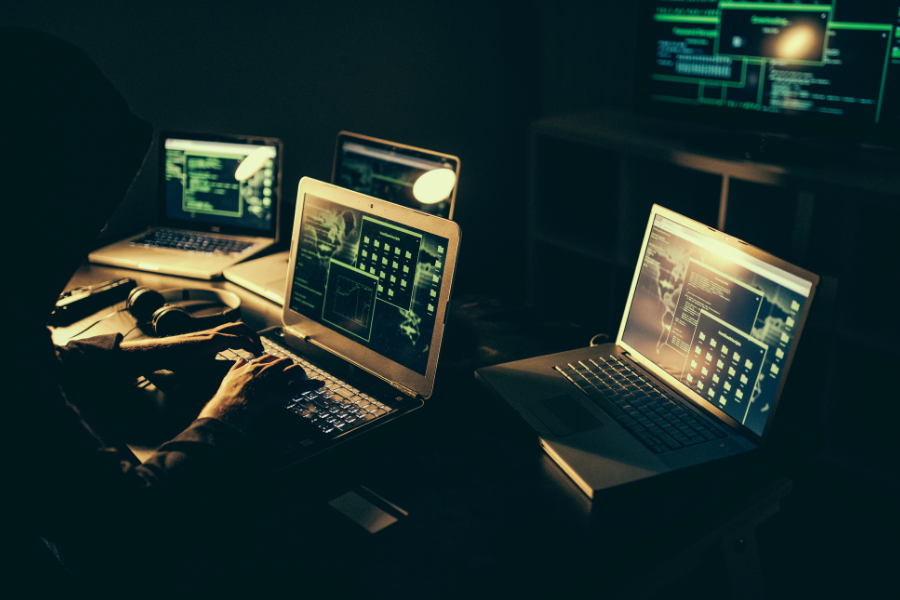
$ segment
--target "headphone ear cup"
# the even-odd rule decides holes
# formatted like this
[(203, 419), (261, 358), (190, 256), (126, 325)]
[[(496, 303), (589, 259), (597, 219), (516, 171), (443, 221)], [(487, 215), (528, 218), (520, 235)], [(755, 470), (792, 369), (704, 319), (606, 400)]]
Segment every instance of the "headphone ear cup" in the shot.
[(130, 314), (140, 323), (148, 323), (152, 320), (154, 313), (164, 306), (165, 302), (163, 296), (158, 292), (149, 288), (143, 287), (137, 287), (131, 291), (126, 301), (126, 307)]
[(152, 316), (152, 325), (154, 333), (158, 337), (166, 337), (189, 332), (194, 329), (193, 317), (185, 309), (175, 306), (163, 306), (154, 312)]

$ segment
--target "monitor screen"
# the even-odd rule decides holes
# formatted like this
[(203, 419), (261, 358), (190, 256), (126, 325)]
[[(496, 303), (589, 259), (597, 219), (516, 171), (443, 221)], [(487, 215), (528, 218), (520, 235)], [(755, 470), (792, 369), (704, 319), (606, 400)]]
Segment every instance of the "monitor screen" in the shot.
[(452, 202), (455, 191), (458, 162), (452, 157), (364, 138), (346, 138), (342, 136), (338, 140), (338, 144), (333, 183), (342, 187), (404, 206), (446, 218), (452, 218)]
[(756, 434), (762, 436), (785, 370), (785, 364), (793, 346), (801, 316), (812, 289), (812, 283), (657, 214), (649, 235), (621, 339), (647, 359)]
[(223, 231), (274, 232), (279, 194), (278, 154), (276, 145), (169, 138), (164, 139), (164, 189), (165, 199), (164, 216), (167, 221), (182, 222), (195, 229), (199, 225), (212, 229), (219, 228)]
[(779, 2), (700, 0), (645, 0), (641, 18), (642, 32), (638, 59), (637, 94), (638, 107), (657, 113), (716, 120), (757, 129), (853, 137), (861, 141), (892, 142), (890, 131), (897, 132), (900, 124), (900, 0), (855, 2), (831, 0), (799, 0)]
[(290, 309), (422, 375), (426, 373), (435, 325), (441, 286), (451, 284), (443, 278), (449, 241), (444, 238), (324, 200), (306, 193), (303, 202), (295, 269), (288, 300)]

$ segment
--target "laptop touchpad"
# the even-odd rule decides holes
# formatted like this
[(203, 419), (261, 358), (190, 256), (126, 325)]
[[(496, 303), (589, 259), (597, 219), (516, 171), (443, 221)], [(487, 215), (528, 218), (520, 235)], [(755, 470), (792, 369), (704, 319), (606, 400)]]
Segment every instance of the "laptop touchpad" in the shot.
[(528, 408), (554, 435), (564, 436), (601, 427), (605, 424), (591, 414), (583, 405), (570, 396), (564, 395), (544, 399), (531, 403)]

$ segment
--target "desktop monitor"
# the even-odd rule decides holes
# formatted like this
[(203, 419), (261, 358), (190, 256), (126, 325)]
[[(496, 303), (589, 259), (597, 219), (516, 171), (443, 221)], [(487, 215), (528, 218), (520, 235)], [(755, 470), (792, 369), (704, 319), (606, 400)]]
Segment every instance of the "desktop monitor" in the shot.
[(900, 128), (900, 0), (855, 2), (831, 0), (776, 2), (705, 0), (642, 0), (636, 80), (636, 103), (640, 112), (728, 125), (745, 130), (894, 145)]

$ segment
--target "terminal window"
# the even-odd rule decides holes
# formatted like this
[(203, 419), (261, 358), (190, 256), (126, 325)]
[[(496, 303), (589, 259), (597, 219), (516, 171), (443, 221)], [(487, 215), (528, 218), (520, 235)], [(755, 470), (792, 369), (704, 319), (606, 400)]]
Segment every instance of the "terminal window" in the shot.
[(187, 212), (196, 212), (241, 217), (243, 212), (243, 204), (241, 200), (241, 182), (237, 181), (233, 175), (242, 157), (225, 155), (200, 155), (185, 153), (185, 185), (182, 209)]
[[(166, 141), (165, 159), (166, 217), (174, 219), (267, 231), (272, 225), (276, 206), (277, 168), (274, 158), (267, 159), (256, 172), (240, 182), (236, 177), (238, 167), (257, 146), (242, 144), (184, 141), (171, 139)], [(272, 157), (276, 153), (272, 147)]]
[(371, 337), (375, 302), (379, 279), (361, 270), (332, 259), (330, 264), (323, 308), (323, 320), (368, 342)]
[(357, 257), (357, 266), (362, 270), (367, 272), (378, 280), (377, 289), (379, 299), (404, 310), (410, 309), (415, 287), (422, 235), (369, 217), (364, 217), (362, 226), (360, 247)]

